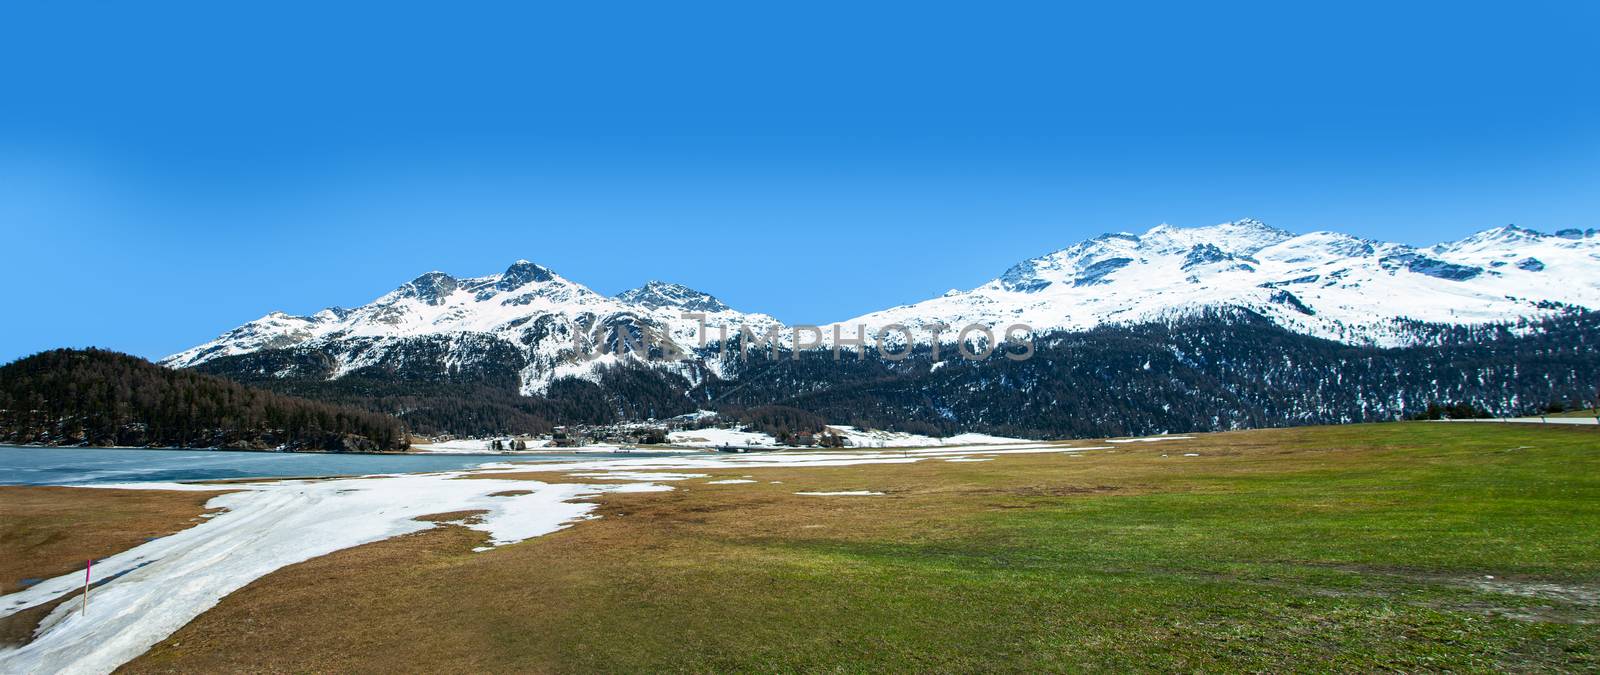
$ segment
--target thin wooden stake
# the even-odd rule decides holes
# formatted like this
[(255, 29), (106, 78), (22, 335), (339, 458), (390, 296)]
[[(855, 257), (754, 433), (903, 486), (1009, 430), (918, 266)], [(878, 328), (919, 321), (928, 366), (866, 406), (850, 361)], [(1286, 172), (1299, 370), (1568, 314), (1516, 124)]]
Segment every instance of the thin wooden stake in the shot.
[(89, 600), (89, 591), (92, 566), (92, 558), (86, 561), (84, 593), (84, 597), (81, 609), (81, 615), (86, 615), (87, 608)]

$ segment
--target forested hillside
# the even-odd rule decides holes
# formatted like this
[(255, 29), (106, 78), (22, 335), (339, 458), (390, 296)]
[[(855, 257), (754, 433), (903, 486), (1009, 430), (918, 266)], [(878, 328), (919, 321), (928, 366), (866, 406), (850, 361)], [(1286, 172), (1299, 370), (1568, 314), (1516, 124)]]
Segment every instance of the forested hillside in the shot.
[(505, 363), (502, 377), (483, 372), (421, 373), (373, 367), (359, 369), (336, 379), (327, 379), (333, 370), (316, 368), (297, 370), (299, 377), (272, 376), (274, 364), (287, 359), (316, 362), (326, 357), (313, 350), (296, 349), (267, 351), (213, 360), (194, 369), (283, 394), (351, 406), (398, 416), (414, 433), (474, 435), (513, 433), (545, 433), (558, 424), (605, 424), (628, 419), (664, 418), (697, 409), (689, 394), (692, 385), (681, 376), (641, 367), (615, 366), (596, 370), (596, 382), (571, 378), (554, 381), (545, 396), (533, 397), (518, 394), (515, 378), (518, 361)]
[(981, 362), (962, 361), (947, 345), (938, 363), (924, 346), (910, 359), (894, 363), (875, 357), (833, 361), (829, 352), (803, 353), (799, 360), (753, 353), (748, 362), (731, 361), (723, 379), (702, 370), (694, 383), (675, 371), (618, 365), (597, 371), (594, 380), (558, 379), (543, 398), (517, 395), (514, 383), (520, 359), (447, 373), (370, 366), (332, 380), (333, 358), (313, 348), (273, 350), (210, 360), (201, 369), (286, 393), (355, 405), (401, 417), (417, 431), (471, 434), (544, 431), (552, 425), (670, 416), (702, 407), (730, 412), (774, 404), (807, 411), (834, 423), (928, 433), (975, 431), (1037, 437), (1093, 436), (1387, 420), (1425, 412), (1432, 403), (1473, 405), (1500, 415), (1529, 414), (1550, 404), (1592, 402), (1600, 381), (1600, 313), (1571, 313), (1536, 322), (1470, 327), (1418, 323), (1406, 326), (1416, 346), (1389, 349), (1340, 343), (1291, 332), (1250, 311), (1223, 309), (1181, 319), (1039, 336), (1033, 358), (1016, 363), (997, 355)]
[(352, 451), (393, 451), (407, 448), (404, 423), (385, 414), (280, 395), (202, 373), (164, 368), (132, 356), (109, 351), (61, 349), (37, 354), (0, 367), (0, 442), (60, 445), (187, 447)]
[(1573, 404), (1594, 400), (1600, 381), (1600, 313), (1575, 314), (1527, 324), (1474, 328), (1419, 325), (1413, 329), (1426, 335), (1419, 346), (1389, 349), (1349, 345), (1288, 332), (1247, 311), (1219, 311), (1188, 319), (1043, 336), (1032, 359), (1018, 362), (995, 357), (977, 363), (956, 358), (933, 370), (924, 358), (889, 364), (878, 359), (833, 361), (823, 358), (752, 360), (736, 381), (706, 383), (697, 393), (718, 406), (780, 404), (816, 412), (831, 421), (927, 433), (969, 430), (1023, 436), (1101, 436), (1390, 420), (1427, 411), (1431, 403), (1470, 404), (1499, 415), (1531, 414), (1553, 403)]

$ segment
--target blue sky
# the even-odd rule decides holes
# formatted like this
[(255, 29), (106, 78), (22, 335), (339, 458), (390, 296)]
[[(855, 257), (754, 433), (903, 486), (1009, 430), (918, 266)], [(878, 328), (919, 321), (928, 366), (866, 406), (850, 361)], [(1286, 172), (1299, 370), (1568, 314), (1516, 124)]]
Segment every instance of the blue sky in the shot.
[(1262, 3), (1258, 4), (1012, 3), (607, 3), (330, 6), (337, 3), (48, 3), (29, 0), (0, 8), (0, 282), (6, 287), (0, 361), (57, 346), (100, 345), (154, 358), (193, 345), (275, 308), (296, 313), (363, 303), (428, 269), (479, 276), (526, 257), (608, 294), (657, 278), (684, 283), (791, 322), (824, 322), (985, 282), (1013, 263), (1106, 231), (1258, 218), (1293, 231), (1327, 229), (1426, 244), (1509, 222), (1547, 230), (1600, 225), (1600, 108), (1592, 30), (1600, 21), (1596, 3)]

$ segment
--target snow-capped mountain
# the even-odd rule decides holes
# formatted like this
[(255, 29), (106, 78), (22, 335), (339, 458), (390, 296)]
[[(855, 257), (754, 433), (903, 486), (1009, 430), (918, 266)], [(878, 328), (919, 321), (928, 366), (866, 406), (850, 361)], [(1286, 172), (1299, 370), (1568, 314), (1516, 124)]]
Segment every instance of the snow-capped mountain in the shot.
[[(1291, 331), (1357, 344), (1398, 346), (1416, 339), (1409, 323), (1479, 324), (1543, 316), (1571, 307), (1600, 308), (1600, 232), (1572, 230), (1546, 234), (1511, 225), (1424, 249), (1322, 231), (1296, 235), (1249, 219), (1207, 227), (1181, 228), (1161, 224), (1141, 234), (1109, 233), (1016, 265), (985, 285), (823, 326), (823, 343), (831, 343), (834, 326), (847, 338), (864, 325), (869, 336), (892, 324), (907, 326), (918, 343), (931, 340), (935, 323), (949, 326), (940, 339), (950, 343), (962, 327), (979, 323), (1000, 335), (1007, 325), (1026, 324), (1037, 333), (1179, 317), (1224, 306), (1248, 309)], [(367, 368), (450, 374), (480, 369), (514, 372), (521, 393), (540, 394), (561, 377), (592, 378), (598, 366), (636, 357), (606, 352), (622, 338), (637, 340), (645, 330), (663, 336), (688, 359), (650, 362), (699, 383), (708, 373), (728, 378), (732, 357), (694, 351), (701, 343), (700, 320), (681, 316), (686, 312), (703, 314), (713, 342), (723, 325), (731, 338), (744, 328), (759, 336), (776, 327), (784, 344), (792, 344), (794, 335), (770, 315), (736, 311), (709, 294), (657, 280), (610, 298), (529, 261), (518, 261), (498, 275), (459, 279), (438, 271), (425, 274), (356, 309), (329, 308), (307, 317), (274, 312), (161, 362), (171, 367), (191, 367), (229, 356), (315, 351), (317, 359), (248, 366), (276, 377), (333, 378)]]
[(1396, 346), (1408, 343), (1407, 320), (1451, 324), (1479, 324), (1546, 315), (1567, 306), (1600, 308), (1600, 238), (1595, 230), (1564, 230), (1552, 235), (1513, 226), (1500, 227), (1426, 249), (1323, 231), (1296, 235), (1249, 219), (1207, 227), (1179, 228), (1161, 224), (1141, 234), (1110, 233), (1013, 266), (998, 278), (969, 291), (953, 291), (923, 302), (876, 312), (838, 323), (841, 335), (856, 335), (854, 326), (865, 325), (870, 333), (893, 323), (910, 327), (919, 341), (928, 338), (932, 324), (947, 324), (946, 341), (967, 324), (992, 326), (997, 334), (1007, 325), (1022, 323), (1038, 331), (1086, 329), (1105, 323), (1135, 323), (1224, 306), (1248, 308), (1293, 331), (1350, 343)]
[(641, 287), (620, 293), (615, 297), (619, 301), (652, 309), (675, 308), (682, 312), (720, 313), (731, 311), (729, 307), (713, 296), (678, 284), (652, 280)]
[[(643, 346), (645, 330), (667, 338), (676, 350), (686, 354), (699, 346), (700, 321), (681, 316), (687, 312), (704, 314), (707, 326), (747, 326), (763, 331), (778, 322), (770, 316), (737, 312), (712, 296), (679, 285), (653, 281), (611, 299), (530, 261), (519, 260), (500, 274), (461, 280), (439, 271), (426, 273), (368, 304), (354, 309), (329, 308), (307, 317), (275, 312), (225, 333), (217, 339), (161, 360), (165, 366), (190, 367), (223, 357), (287, 348), (317, 349), (333, 356), (337, 361), (332, 378), (369, 366), (391, 367), (404, 362), (432, 358), (442, 372), (470, 365), (492, 352), (513, 353), (523, 393), (542, 393), (552, 380), (567, 376), (586, 377), (599, 365), (613, 363), (628, 355), (614, 353), (621, 337)], [(716, 368), (716, 364), (665, 363), (695, 380), (695, 367)]]

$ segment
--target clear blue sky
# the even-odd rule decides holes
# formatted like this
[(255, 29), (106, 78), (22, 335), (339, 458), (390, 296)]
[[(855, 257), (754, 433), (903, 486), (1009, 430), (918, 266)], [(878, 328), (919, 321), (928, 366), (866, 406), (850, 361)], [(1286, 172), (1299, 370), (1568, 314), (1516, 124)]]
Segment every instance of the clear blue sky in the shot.
[(1509, 222), (1542, 229), (1600, 226), (1600, 86), (1594, 37), (1600, 3), (1094, 3), (723, 3), (373, 4), (357, 10), (338, 3), (140, 3), (19, 1), (0, 10), (0, 282), (5, 286), (0, 361), (54, 346), (97, 345), (155, 357), (185, 348), (274, 309), (296, 312), (361, 304), (428, 269), (478, 276), (525, 257), (608, 294), (657, 278), (684, 283), (791, 322), (823, 322), (984, 282), (1014, 263), (1104, 231), (1258, 218), (1293, 231), (1337, 229), (1379, 238), (1426, 244)]

